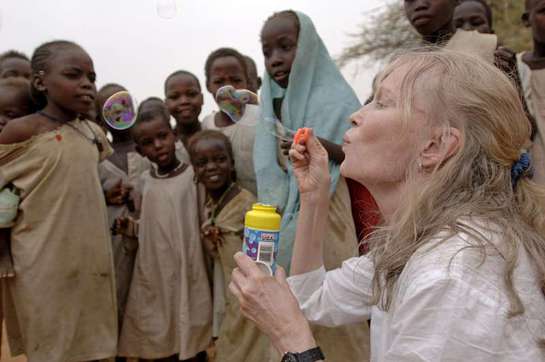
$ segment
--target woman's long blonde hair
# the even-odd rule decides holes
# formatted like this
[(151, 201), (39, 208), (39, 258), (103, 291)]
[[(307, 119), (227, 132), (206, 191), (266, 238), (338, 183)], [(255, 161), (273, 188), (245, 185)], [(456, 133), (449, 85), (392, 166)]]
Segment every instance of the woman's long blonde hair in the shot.
[[(524, 308), (513, 284), (513, 275), (520, 248), (524, 248), (535, 265), (541, 286), (545, 288), (545, 190), (532, 182), (529, 177), (522, 177), (513, 188), (510, 168), (530, 145), (531, 126), (525, 114), (518, 94), (508, 78), (493, 66), (471, 56), (444, 51), (412, 51), (398, 57), (382, 72), (381, 80), (403, 65), (408, 70), (401, 85), (401, 93), (403, 117), (408, 123), (413, 113), (415, 96), (423, 96), (430, 105), (427, 119), (431, 126), (455, 127), (462, 132), (462, 145), (456, 154), (430, 172), (424, 183), (411, 182), (419, 171), (415, 158), (406, 175), (408, 182), (404, 207), (399, 209), (387, 226), (379, 228), (369, 239), (376, 270), (374, 284), (375, 302), (386, 311), (390, 306), (397, 280), (408, 261), (417, 250), (445, 231), (448, 237), (461, 232), (469, 234), (486, 258), (485, 248), (494, 245), (466, 222), (470, 218), (488, 222), (500, 230), (503, 237), (501, 254), (505, 261), (504, 279), (509, 295), (511, 316), (523, 313)], [(429, 89), (425, 94), (420, 94), (423, 88)]]

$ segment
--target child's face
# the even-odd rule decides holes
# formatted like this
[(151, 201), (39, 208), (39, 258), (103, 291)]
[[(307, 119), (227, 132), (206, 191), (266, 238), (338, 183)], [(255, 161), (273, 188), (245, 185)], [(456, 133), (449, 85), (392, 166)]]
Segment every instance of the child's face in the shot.
[(60, 52), (49, 60), (49, 70), (45, 71), (44, 75), (34, 79), (34, 82), (38, 89), (46, 90), (48, 103), (51, 102), (57, 105), (57, 107), (79, 114), (86, 114), (95, 106), (96, 90), (95, 82), (96, 76), (92, 60), (84, 50), (78, 47), (71, 47)]
[(22, 77), (30, 80), (31, 75), (31, 71), (30, 62), (26, 60), (18, 58), (8, 58), (3, 60), (0, 66), (0, 79), (3, 79), (13, 77)]
[(12, 87), (0, 87), (0, 132), (10, 120), (22, 117), (31, 113), (32, 112), (29, 100), (29, 96), (18, 90)]
[(263, 28), (261, 35), (262, 49), (265, 60), (265, 66), (268, 73), (273, 80), (279, 85), (284, 88), (288, 87), (290, 73), (296, 54), (298, 38), (298, 30), (296, 22), (288, 16), (278, 16), (268, 21)]
[(444, 27), (451, 22), (456, 4), (457, 0), (404, 0), (404, 6), (406, 15), (412, 26), (423, 36), (431, 35)]
[(181, 74), (171, 77), (165, 86), (165, 94), (166, 98), (165, 103), (170, 113), (179, 125), (190, 125), (197, 122), (203, 105), (203, 95), (196, 80), (191, 75)]
[(541, 43), (545, 43), (545, 0), (528, 0), (526, 3), (526, 11), (523, 16), (523, 20), (526, 26), (531, 27), (533, 37), (535, 42)]
[(221, 57), (214, 60), (210, 68), (210, 79), (208, 80), (207, 87), (208, 91), (215, 97), (217, 90), (226, 85), (230, 85), (237, 89), (248, 89), (248, 84), (247, 75), (242, 64), (240, 64), (239, 60), (233, 56), (228, 56), (224, 57)]
[(475, 30), (481, 33), (492, 33), (492, 30), (488, 21), (485, 7), (480, 3), (476, 1), (464, 1), (455, 8), (454, 17), (454, 23), (457, 28), (470, 31)]
[(216, 191), (227, 188), (232, 181), (231, 177), (234, 167), (233, 162), (225, 146), (224, 142), (218, 139), (209, 138), (211, 139), (201, 139), (194, 145), (191, 158), (194, 169), (198, 179), (205, 187), (209, 191)]
[(171, 165), (175, 164), (176, 160), (175, 151), (175, 144), (176, 138), (167, 121), (158, 117), (137, 124), (133, 132), (138, 152), (157, 165), (160, 170), (169, 169)]

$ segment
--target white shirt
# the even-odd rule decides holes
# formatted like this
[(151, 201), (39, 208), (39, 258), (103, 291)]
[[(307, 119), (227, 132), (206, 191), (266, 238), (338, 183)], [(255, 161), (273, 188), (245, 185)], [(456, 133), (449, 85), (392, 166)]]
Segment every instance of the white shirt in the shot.
[(464, 234), (459, 234), (434, 247), (422, 247), (412, 256), (399, 277), (392, 304), (388, 313), (368, 304), (372, 294), (372, 282), (374, 271), (372, 260), (365, 256), (349, 259), (338, 269), (327, 272), (323, 267), (308, 273), (290, 277), (288, 281), (307, 319), (317, 324), (329, 326), (338, 326), (371, 319), (371, 361), (377, 361), (536, 361), (545, 361), (545, 351), (538, 347), (538, 339), (545, 338), (545, 299), (538, 285), (535, 271), (525, 251), (520, 250), (518, 264), (514, 274), (514, 284), (525, 308), (524, 314), (508, 319), (510, 306), (503, 280), (504, 260), (495, 248), (489, 247), (483, 264), (479, 250), (467, 248), (469, 237)]

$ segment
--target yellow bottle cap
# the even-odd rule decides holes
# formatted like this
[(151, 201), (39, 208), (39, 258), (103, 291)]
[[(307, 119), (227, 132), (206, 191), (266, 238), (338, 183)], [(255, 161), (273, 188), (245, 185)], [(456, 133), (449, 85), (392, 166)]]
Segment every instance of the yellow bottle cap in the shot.
[(257, 203), (253, 205), (252, 209), (246, 213), (245, 220), (245, 226), (251, 228), (260, 230), (273, 231), (279, 231), (281, 223), (281, 217), (276, 211), (276, 207), (271, 205), (261, 204)]

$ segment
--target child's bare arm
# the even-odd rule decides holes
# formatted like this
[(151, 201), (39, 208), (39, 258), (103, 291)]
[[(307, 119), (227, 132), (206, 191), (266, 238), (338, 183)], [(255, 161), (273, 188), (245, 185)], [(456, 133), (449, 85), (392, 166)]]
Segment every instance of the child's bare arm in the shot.
[(15, 275), (11, 253), (10, 237), (11, 229), (7, 228), (0, 228), (0, 279), (14, 277)]

